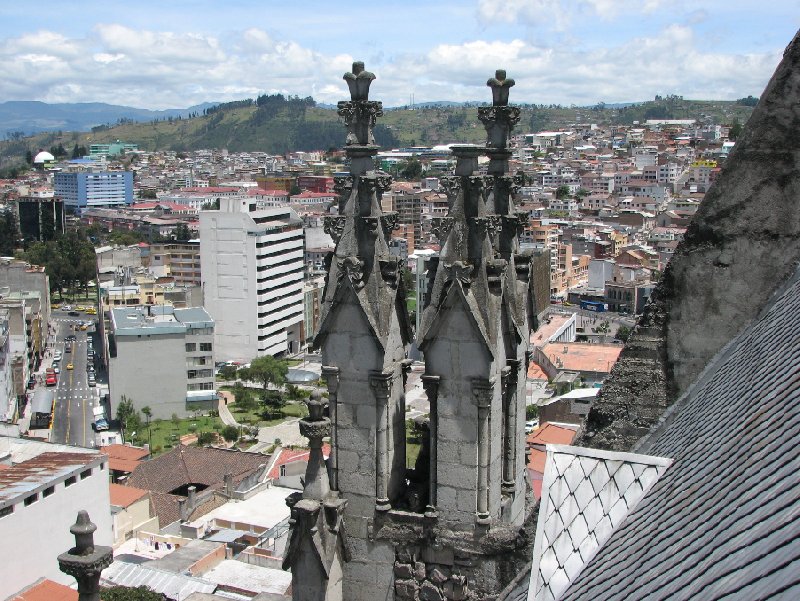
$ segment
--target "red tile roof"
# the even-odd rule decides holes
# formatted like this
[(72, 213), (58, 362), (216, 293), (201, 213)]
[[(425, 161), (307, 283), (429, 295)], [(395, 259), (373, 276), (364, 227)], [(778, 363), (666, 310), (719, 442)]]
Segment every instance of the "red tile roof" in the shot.
[[(310, 449), (281, 449), (279, 454), (268, 474), (268, 478), (275, 479), (280, 478), (280, 466), (299, 461), (308, 461)], [(330, 444), (324, 443), (322, 447), (323, 456), (326, 458), (330, 455)]]
[(10, 597), (8, 601), (78, 601), (78, 592), (69, 587), (52, 581), (47, 579), (43, 579), (25, 590), (18, 593), (14, 596)]
[(112, 483), (109, 485), (110, 489), (110, 504), (116, 506), (126, 508), (147, 495), (148, 491), (130, 486), (125, 486), (118, 484)]

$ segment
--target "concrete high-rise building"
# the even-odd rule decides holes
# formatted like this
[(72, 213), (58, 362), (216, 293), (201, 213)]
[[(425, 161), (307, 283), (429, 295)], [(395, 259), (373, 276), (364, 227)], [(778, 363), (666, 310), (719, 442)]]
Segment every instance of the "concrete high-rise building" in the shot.
[(123, 396), (132, 401), (137, 410), (149, 405), (154, 419), (169, 419), (174, 413), (184, 417), (194, 411), (214, 408), (216, 400), (214, 369), (214, 323), (205, 310), (199, 307), (176, 309), (169, 305), (113, 308), (109, 338), (109, 382), (113, 411), (117, 407)]
[(257, 356), (289, 354), (299, 352), (303, 325), (304, 235), (302, 221), (291, 208), (266, 207), (254, 199), (222, 197), (220, 201), (220, 210), (200, 212), (200, 251), (204, 305), (216, 323), (215, 339), (217, 360), (222, 361), (247, 361)]
[(82, 209), (96, 207), (108, 207), (124, 205), (129, 205), (133, 203), (133, 173), (126, 171), (114, 172), (88, 172), (56, 173), (54, 181), (55, 195), (63, 200), (65, 207), (76, 209)]

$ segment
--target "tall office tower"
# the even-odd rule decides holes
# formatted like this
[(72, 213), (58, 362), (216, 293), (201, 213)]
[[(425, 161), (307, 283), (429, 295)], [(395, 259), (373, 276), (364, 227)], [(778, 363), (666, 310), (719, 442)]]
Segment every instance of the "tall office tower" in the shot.
[(248, 361), (258, 356), (291, 354), (299, 351), (303, 322), (304, 235), (302, 221), (291, 208), (264, 207), (252, 199), (237, 197), (221, 197), (219, 210), (200, 212), (200, 252), (204, 306), (216, 323), (215, 336), (216, 357), (218, 361)]
[(55, 195), (63, 201), (65, 208), (82, 209), (97, 207), (110, 207), (133, 204), (133, 173), (126, 171), (116, 172), (83, 172), (59, 173), (55, 174), (54, 187)]

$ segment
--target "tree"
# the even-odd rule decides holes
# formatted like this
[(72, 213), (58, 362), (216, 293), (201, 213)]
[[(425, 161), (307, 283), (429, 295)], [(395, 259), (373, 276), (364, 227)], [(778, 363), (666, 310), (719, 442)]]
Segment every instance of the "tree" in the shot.
[(199, 433), (197, 437), (197, 446), (209, 445), (213, 444), (217, 442), (217, 433), (213, 432), (204, 431)]
[(226, 425), (221, 432), (222, 437), (228, 442), (231, 443), (237, 441), (239, 437), (239, 431), (237, 427), (232, 425)]
[(172, 237), (177, 241), (186, 241), (190, 240), (193, 236), (191, 231), (186, 223), (179, 223), (173, 232)]
[(734, 141), (738, 139), (741, 134), (743, 127), (741, 123), (740, 123), (738, 119), (734, 119), (734, 120), (730, 127), (728, 136), (730, 140)]
[(238, 381), (232, 390), (234, 395), (236, 408), (244, 411), (248, 411), (254, 409), (256, 405), (255, 401), (253, 397), (253, 392), (245, 387)]
[(157, 200), (157, 194), (156, 190), (149, 188), (139, 189), (139, 198), (142, 199)]
[(125, 431), (129, 429), (135, 431), (141, 427), (141, 421), (135, 408), (132, 401), (123, 395), (117, 408), (116, 416), (120, 426), (123, 442), (125, 438)]
[(16, 249), (19, 243), (19, 239), (16, 219), (14, 213), (10, 210), (6, 210), (0, 217), (0, 256), (13, 256)]
[[(221, 378), (226, 381), (231, 381), (236, 379), (238, 371), (236, 367), (232, 365), (225, 365), (220, 368), (218, 373)], [(238, 404), (238, 398), (237, 401)]]
[(239, 369), (238, 376), (244, 380), (261, 383), (264, 391), (268, 390), (270, 383), (280, 387), (285, 383), (288, 370), (288, 363), (284, 360), (267, 355), (268, 356), (258, 357), (251, 362), (250, 367)]
[(399, 174), (402, 178), (409, 180), (417, 180), (421, 177), (423, 170), (421, 162), (413, 157), (401, 163)]
[(631, 333), (631, 329), (624, 325), (620, 325), (615, 335), (615, 338), (623, 342), (627, 341)]
[(569, 186), (565, 185), (560, 185), (556, 190), (555, 195), (557, 199), (562, 199), (567, 198), (570, 194), (570, 190)]
[(119, 586), (115, 586), (102, 590), (100, 596), (102, 601), (168, 601), (165, 595), (156, 592), (146, 586), (131, 587)]

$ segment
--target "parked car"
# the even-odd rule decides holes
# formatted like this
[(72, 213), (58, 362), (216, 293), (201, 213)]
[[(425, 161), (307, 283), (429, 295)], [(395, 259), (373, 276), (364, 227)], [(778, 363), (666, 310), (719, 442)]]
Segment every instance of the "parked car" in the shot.
[(55, 386), (57, 383), (57, 376), (55, 372), (51, 371), (46, 374), (46, 378), (45, 382), (47, 386)]

